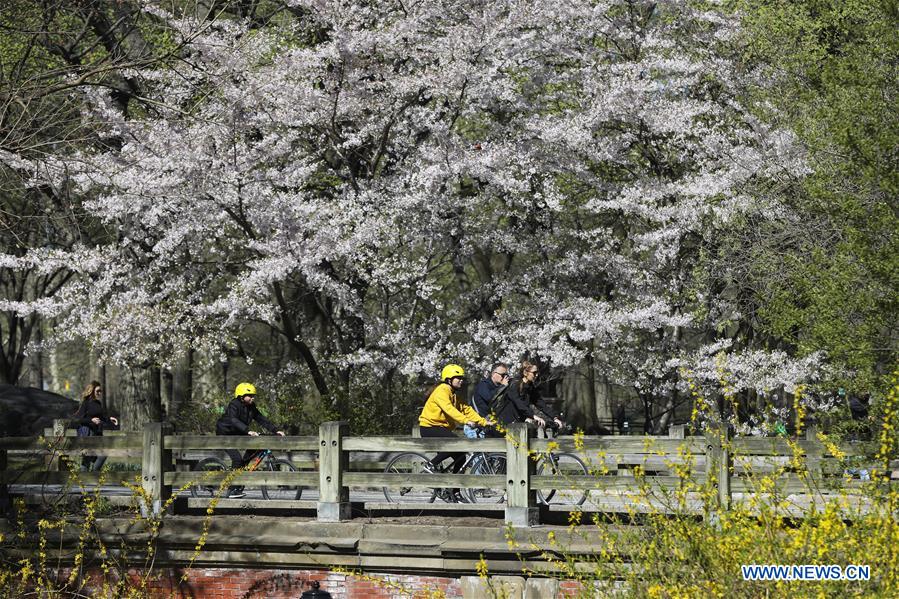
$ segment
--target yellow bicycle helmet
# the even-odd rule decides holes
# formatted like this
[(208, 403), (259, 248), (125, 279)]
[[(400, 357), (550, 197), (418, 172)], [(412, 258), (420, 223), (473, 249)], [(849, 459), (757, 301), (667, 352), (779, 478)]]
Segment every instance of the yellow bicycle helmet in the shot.
[(445, 381), (452, 378), (457, 377), (464, 377), (465, 375), (464, 369), (460, 366), (455, 364), (447, 364), (443, 369), (441, 373), (441, 380)]
[(242, 397), (246, 395), (256, 395), (256, 389), (254, 385), (250, 383), (244, 382), (239, 384), (238, 384), (235, 390), (234, 395), (235, 398)]

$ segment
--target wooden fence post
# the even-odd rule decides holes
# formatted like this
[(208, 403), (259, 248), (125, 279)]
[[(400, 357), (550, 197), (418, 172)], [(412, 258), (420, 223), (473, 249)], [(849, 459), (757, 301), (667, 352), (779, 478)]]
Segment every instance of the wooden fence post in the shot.
[(715, 476), (717, 480), (718, 496), (719, 509), (726, 510), (730, 509), (732, 497), (731, 493), (730, 476), (731, 465), (730, 438), (729, 428), (727, 422), (716, 422), (706, 431), (707, 447), (707, 476)]
[(507, 460), (507, 498), (505, 510), (505, 521), (515, 527), (528, 527), (539, 523), (539, 509), (536, 505), (536, 496), (534, 491), (531, 487), (531, 477), (535, 471), (535, 462), (529, 457), (529, 439), (534, 436), (534, 431), (526, 423), (515, 423), (510, 425), (506, 434)]
[(348, 488), (343, 485), (343, 475), (348, 465), (348, 454), (343, 449), (342, 445), (343, 437), (348, 433), (348, 423), (343, 421), (322, 423), (320, 427), (319, 468), (320, 479), (319, 486), (319, 501), (317, 505), (317, 520), (325, 522), (337, 522), (350, 519), (351, 513)]
[(144, 424), (142, 443), (142, 486), (148, 500), (149, 505), (143, 504), (141, 510), (144, 517), (161, 515), (162, 507), (171, 495), (171, 487), (163, 484), (165, 472), (171, 470), (172, 458), (172, 452), (164, 447), (164, 436), (171, 433), (171, 425), (167, 423), (152, 422)]
[(686, 424), (681, 424), (679, 425), (673, 425), (669, 427), (669, 438), (674, 439), (685, 439), (685, 434)]

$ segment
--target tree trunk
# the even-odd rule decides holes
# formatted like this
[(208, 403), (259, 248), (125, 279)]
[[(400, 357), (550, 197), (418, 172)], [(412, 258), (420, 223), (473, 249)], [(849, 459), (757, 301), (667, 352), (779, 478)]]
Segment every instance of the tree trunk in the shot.
[(616, 406), (620, 403), (624, 403), (624, 398), (620, 396), (616, 396), (613, 385), (609, 383), (607, 375), (597, 371), (594, 363), (593, 371), (594, 387), (596, 398), (595, 416), (598, 423), (611, 421), (613, 416), (613, 405)]
[(597, 426), (597, 400), (595, 382), (595, 373), (591, 359), (587, 358), (576, 367), (567, 371), (559, 386), (559, 394), (565, 414), (564, 420), (574, 426), (588, 430)]
[(167, 421), (172, 413), (174, 400), (174, 376), (171, 369), (166, 368), (161, 371), (161, 379), (160, 383), (161, 393), (161, 417), (160, 421)]
[(193, 402), (195, 350), (193, 348), (189, 348), (182, 366), (175, 369), (175, 382), (173, 386), (172, 403), (169, 407), (168, 415), (171, 422), (176, 423), (179, 421), (182, 410)]
[[(18, 316), (12, 312), (7, 312), (7, 322), (6, 331), (0, 324), (0, 380), (9, 384), (17, 384), (22, 374), (25, 357), (25, 349), (30, 341), (33, 330), (37, 321), (37, 317), (31, 316), (24, 318)], [(6, 336), (5, 345), (3, 341), (4, 331)]]
[(119, 388), (119, 401), (121, 408), (121, 423), (124, 430), (134, 431), (141, 430), (144, 424), (148, 422), (160, 422), (162, 414), (161, 389), (161, 370), (157, 367), (149, 368), (126, 368), (122, 370)]
[(291, 348), (297, 352), (307, 365), (316, 388), (322, 398), (330, 395), (329, 387), (309, 346), (300, 338), (298, 330), (282, 288), (280, 284), (274, 283), (273, 290), (279, 310), (283, 334)]
[(43, 338), (42, 323), (39, 323), (35, 328), (35, 340), (38, 345), (38, 347), (35, 358), (36, 382), (35, 386), (39, 389), (44, 390), (44, 373), (43, 346), (42, 348)]
[(660, 434), (664, 434), (668, 429), (673, 418), (674, 407), (677, 402), (678, 392), (675, 387), (668, 396), (665, 406), (665, 410), (659, 419), (656, 429)]
[(644, 415), (644, 434), (649, 435), (653, 434), (654, 430), (652, 419), (652, 405), (653, 401), (651, 395), (641, 393), (640, 398), (643, 405)]

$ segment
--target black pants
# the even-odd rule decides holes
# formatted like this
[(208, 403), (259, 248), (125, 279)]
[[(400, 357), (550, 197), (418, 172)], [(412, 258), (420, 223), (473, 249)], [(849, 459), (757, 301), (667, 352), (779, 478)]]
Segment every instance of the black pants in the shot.
[[(464, 464), (465, 460), (465, 452), (440, 452), (431, 460), (436, 466), (449, 458), (453, 458), (452, 473), (458, 473)], [(458, 438), (454, 432), (448, 429), (441, 427), (420, 427), (420, 433), (422, 438)]]
[[(238, 449), (228, 448), (225, 450), (231, 461), (232, 470), (236, 470), (243, 467), (248, 463), (255, 451), (256, 450), (248, 450), (242, 455)], [(243, 485), (233, 486), (229, 488), (229, 492), (241, 492), (245, 489)]]
[(231, 467), (235, 470), (241, 468), (247, 464), (255, 452), (257, 450), (248, 450), (242, 455), (239, 450), (229, 448), (225, 450), (231, 461)]
[[(505, 438), (505, 434), (498, 431), (494, 428), (486, 428), (485, 435), (486, 438)], [(503, 423), (502, 425), (504, 429), (508, 427), (508, 423)]]
[[(98, 455), (82, 455), (80, 470), (84, 472), (91, 471), (100, 471), (107, 459), (106, 455), (96, 456)], [(98, 436), (102, 436), (102, 429), (100, 429), (98, 433), (88, 426), (78, 426), (77, 433), (78, 437)]]

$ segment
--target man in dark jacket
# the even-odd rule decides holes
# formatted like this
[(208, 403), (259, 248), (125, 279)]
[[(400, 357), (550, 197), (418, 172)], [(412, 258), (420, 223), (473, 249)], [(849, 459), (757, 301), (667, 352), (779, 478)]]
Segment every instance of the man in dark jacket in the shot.
[[(258, 436), (259, 433), (250, 429), (250, 425), (254, 420), (265, 429), (280, 436), (285, 435), (273, 423), (263, 416), (254, 403), (256, 392), (254, 384), (244, 382), (236, 386), (234, 398), (228, 405), (216, 424), (216, 435), (243, 435)], [(231, 460), (232, 470), (242, 468), (249, 460), (255, 450), (247, 450), (243, 456), (237, 449), (229, 448), (226, 450)], [(245, 496), (242, 486), (230, 487), (228, 498), (237, 498)]]
[[(490, 374), (478, 383), (473, 394), (471, 405), (479, 415), (486, 418), (490, 415), (494, 399), (505, 387), (508, 383), (509, 376), (508, 371), (508, 367), (505, 363), (497, 362), (491, 367)], [(464, 427), (464, 434), (469, 438), (478, 438), (480, 436), (477, 429), (470, 427), (466, 424)]]

